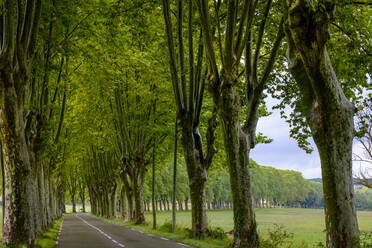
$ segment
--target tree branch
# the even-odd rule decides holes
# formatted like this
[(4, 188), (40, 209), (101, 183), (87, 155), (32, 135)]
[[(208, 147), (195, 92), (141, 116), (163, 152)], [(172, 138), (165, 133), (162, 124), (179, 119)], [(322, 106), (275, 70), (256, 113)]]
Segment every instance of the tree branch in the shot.
[(285, 18), (283, 17), (282, 17), (279, 25), (279, 29), (273, 46), (271, 50), (271, 53), (268, 61), (264, 70), (264, 72), (260, 80), (259, 85), (263, 85), (260, 87), (264, 88), (267, 82), (269, 75), (272, 70), (276, 59), (277, 53), (281, 45), (281, 42), (285, 35), (284, 30), (284, 22)]
[(30, 56), (32, 56), (33, 51), (34, 52), (36, 41), (37, 36), (39, 27), (39, 23), (41, 12), (41, 8), (42, 8), (41, 4), (41, 0), (36, 0), (34, 14), (33, 18), (32, 27), (30, 31), (29, 39), (27, 45), (27, 51)]
[(225, 40), (225, 64), (224, 62), (225, 69), (228, 73), (232, 73), (231, 72), (232, 67), (235, 62), (233, 56), (233, 40), (235, 32), (235, 28), (236, 18), (235, 13), (237, 8), (236, 4), (236, 0), (229, 0), (228, 3), (227, 22)]
[(170, 67), (172, 82), (175, 98), (179, 113), (183, 113), (184, 109), (184, 105), (182, 97), (183, 93), (181, 92), (182, 88), (179, 86), (176, 62), (176, 57), (174, 45), (173, 40), (173, 36), (171, 19), (170, 14), (170, 7), (169, 0), (163, 0), (163, 11), (166, 29), (166, 33), (168, 42), (168, 46), (170, 58)]
[[(238, 55), (241, 48), (242, 47), (244, 48), (245, 43), (241, 44), (241, 42), (243, 38), (243, 33), (249, 10), (250, 5), (252, 2), (252, 0), (245, 0), (244, 3), (242, 14), (242, 15), (240, 18), (239, 26), (235, 44), (235, 54)], [(238, 61), (239, 60), (239, 56), (237, 56)]]
[(258, 58), (260, 51), (263, 38), (264, 30), (265, 30), (265, 26), (268, 14), (270, 10), (270, 5), (271, 7), (272, 0), (268, 0), (266, 7), (264, 11), (262, 19), (259, 30), (256, 47), (254, 56), (253, 60), (252, 75), (256, 81), (257, 79), (257, 69)]
[(199, 0), (201, 1), (197, 1), (200, 15), (202, 29), (203, 31), (204, 42), (205, 44), (206, 54), (210, 68), (210, 72), (214, 78), (210, 80), (215, 84), (214, 87), (216, 88), (220, 85), (220, 81), (217, 67), (216, 58), (214, 50), (213, 43), (212, 33), (210, 19), (208, 5), (208, 0)]
[(188, 109), (189, 109), (190, 116), (193, 117), (192, 115), (193, 115), (195, 107), (195, 93), (196, 89), (195, 88), (196, 86), (194, 72), (194, 61), (193, 40), (193, 31), (192, 26), (193, 10), (192, 1), (194, 0), (189, 0), (189, 6), (188, 13), (189, 11), (188, 22), (188, 33), (189, 53), (189, 99), (188, 101), (189, 105)]
[(183, 33), (183, 0), (178, 0), (178, 14), (177, 21), (178, 41), (179, 54), (180, 64), (180, 68), (181, 90), (181, 98), (182, 96), (184, 106), (188, 108), (189, 107), (186, 89), (185, 64), (184, 52)]
[(56, 134), (54, 139), (53, 144), (56, 144), (58, 141), (62, 127), (64, 116), (66, 101), (66, 92), (64, 91), (62, 99), (62, 103), (60, 115), (59, 122)]

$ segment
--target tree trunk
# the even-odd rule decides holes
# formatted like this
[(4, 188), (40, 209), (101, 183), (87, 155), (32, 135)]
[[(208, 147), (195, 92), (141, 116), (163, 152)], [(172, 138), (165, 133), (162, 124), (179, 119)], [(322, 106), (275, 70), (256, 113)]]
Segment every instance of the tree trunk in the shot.
[(10, 85), (12, 80), (13, 74), (2, 71), (0, 71), (1, 83), (2, 84), (0, 109), (1, 111), (1, 120), (0, 125), (3, 144), (5, 171), (4, 169), (5, 186), (4, 191), (5, 198), (3, 199), (5, 203), (4, 214), (4, 221), (3, 238), (4, 242), (11, 245), (21, 243), (32, 244), (35, 238), (34, 207), (34, 203), (38, 201), (33, 197), (37, 194), (34, 185), (36, 182), (32, 172), (33, 168), (30, 157), (30, 152), (27, 146), (25, 136), (23, 116), (23, 103), (17, 97), (16, 89)]
[[(153, 225), (153, 229), (156, 229), (157, 226), (156, 217), (157, 206), (155, 198), (155, 142), (153, 145), (152, 162), (152, 190), (151, 197), (152, 203), (151, 201), (152, 207)], [(155, 111), (155, 104), (154, 106), (154, 113)]]
[(72, 208), (72, 212), (75, 213), (76, 213), (76, 208), (75, 195), (73, 195), (75, 194), (71, 195)]
[(234, 222), (234, 247), (258, 247), (259, 243), (255, 218), (253, 208), (249, 170), (249, 153), (250, 149), (249, 144), (249, 136), (241, 130), (239, 118), (240, 118), (240, 100), (233, 86), (226, 84), (222, 90), (222, 94), (218, 100), (219, 115), (222, 125), (225, 149), (227, 155), (229, 170), (233, 204)]
[(178, 134), (178, 123), (177, 116), (175, 122), (174, 141), (174, 152), (173, 177), (173, 181), (172, 200), (172, 232), (174, 232), (176, 228), (176, 199), (177, 179), (177, 154)]
[[(304, 106), (304, 112), (319, 152), (321, 162), (324, 199), (325, 218), (327, 233), (327, 248), (346, 247), (360, 247), (358, 226), (354, 202), (354, 193), (352, 179), (352, 143), (354, 136), (354, 129), (353, 122), (354, 108), (345, 96), (335, 74), (327, 52), (326, 43), (329, 38), (328, 23), (320, 21), (323, 17), (328, 21), (328, 14), (333, 12), (335, 5), (327, 5), (326, 11), (313, 9), (307, 0), (291, 7), (289, 16), (290, 24), (287, 34), (289, 45), (288, 55), (289, 59), (289, 68), (301, 91), (301, 100)], [(313, 37), (307, 34), (311, 28), (307, 25), (311, 25)], [(302, 23), (303, 18), (306, 18), (306, 23)]]
[(355, 207), (354, 192), (352, 180), (352, 141), (354, 136), (353, 119), (353, 110), (346, 106), (337, 106), (336, 104), (332, 106), (322, 106), (322, 108), (314, 108), (312, 114), (315, 119), (308, 118), (314, 139), (318, 149), (321, 162), (324, 197), (324, 207), (326, 218), (327, 240), (327, 247), (331, 248), (336, 247), (359, 247), (359, 238)]
[(188, 205), (189, 197), (186, 197), (185, 200), (185, 211), (189, 211)]
[(115, 218), (116, 216), (116, 184), (112, 186), (111, 192), (109, 197), (110, 205), (110, 218)]
[(192, 208), (192, 233), (193, 237), (198, 238), (204, 238), (205, 234), (208, 229), (208, 222), (206, 212), (205, 204), (206, 200), (205, 195), (205, 189), (207, 178), (207, 167), (201, 162), (204, 160), (200, 134), (198, 130), (199, 129), (195, 129), (185, 120), (181, 122), (182, 138), (183, 149), (186, 162), (189, 181), (190, 195), (191, 202)]
[(80, 193), (81, 197), (79, 198), (81, 198), (83, 213), (87, 212), (86, 211), (85, 204), (85, 190), (84, 190)]
[(2, 197), (1, 195), (2, 201), (2, 221), (2, 230), (4, 230), (4, 225), (5, 213), (4, 208), (5, 210), (5, 170), (4, 166), (3, 149), (3, 145), (1, 139), (0, 142), (0, 157), (1, 169), (2, 189)]
[(134, 216), (136, 225), (137, 224), (141, 224), (145, 222), (144, 212), (143, 197), (143, 184), (144, 182), (142, 176), (139, 176), (137, 180), (133, 180), (133, 188), (134, 196), (135, 212), (135, 216)]
[(122, 219), (125, 220), (128, 215), (128, 202), (125, 190), (125, 186), (123, 185), (121, 186), (120, 199), (120, 210)]
[(192, 217), (192, 223), (193, 237), (199, 238), (203, 238), (208, 228), (208, 224), (205, 206), (206, 199), (205, 196), (205, 183), (206, 181), (205, 174), (193, 175), (193, 181), (189, 183), (190, 190), (190, 194), (192, 209), (191, 207)]

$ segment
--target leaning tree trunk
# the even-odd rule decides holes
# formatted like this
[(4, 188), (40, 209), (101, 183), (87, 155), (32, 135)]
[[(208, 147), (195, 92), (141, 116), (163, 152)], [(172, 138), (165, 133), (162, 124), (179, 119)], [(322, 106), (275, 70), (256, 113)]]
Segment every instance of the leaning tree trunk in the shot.
[(258, 247), (259, 243), (252, 199), (249, 170), (249, 153), (250, 149), (249, 144), (249, 137), (241, 130), (239, 118), (240, 116), (240, 98), (237, 96), (236, 91), (233, 87), (226, 85), (222, 90), (222, 94), (218, 100), (219, 115), (222, 125), (225, 149), (227, 155), (232, 193), (234, 220), (234, 247)]
[(289, 68), (299, 87), (306, 117), (319, 152), (321, 162), (327, 235), (327, 248), (346, 247), (360, 248), (359, 240), (358, 225), (356, 216), (352, 178), (352, 143), (354, 135), (353, 117), (354, 108), (345, 96), (335, 74), (327, 52), (326, 43), (329, 37), (328, 24), (335, 8), (334, 3), (327, 3), (324, 10), (316, 10), (307, 0), (290, 6), (288, 14), (289, 22), (287, 33), (289, 44)]
[(23, 116), (23, 103), (17, 96), (15, 88), (11, 86), (14, 75), (8, 72), (0, 71), (1, 82), (2, 86), (0, 107), (1, 113), (1, 120), (0, 125), (3, 144), (5, 171), (4, 170), (5, 186), (5, 197), (4, 220), (3, 239), (5, 243), (10, 244), (25, 243), (32, 244), (35, 237), (35, 233), (34, 212), (33, 213), (35, 199), (33, 199), (36, 195), (34, 191), (35, 189), (34, 184), (36, 183), (31, 162), (29, 149), (26, 143)]
[[(319, 105), (315, 99), (308, 95), (304, 95), (305, 92), (309, 92), (311, 86), (308, 75), (306, 73), (302, 62), (299, 56), (294, 57), (294, 53), (290, 52), (291, 56), (289, 66), (292, 74), (300, 86), (303, 101), (308, 102), (307, 116), (307, 120), (311, 129), (313, 138), (317, 146), (321, 162), (325, 210), (327, 235), (327, 247), (331, 248), (336, 247), (359, 247), (359, 242), (358, 227), (354, 202), (354, 193), (352, 179), (352, 141), (354, 136), (353, 119), (353, 110), (350, 105), (346, 102), (342, 104), (335, 103), (327, 105)], [(321, 80), (331, 81), (335, 79), (326, 50), (323, 63), (329, 68), (324, 68), (325, 73), (332, 77), (327, 77)]]

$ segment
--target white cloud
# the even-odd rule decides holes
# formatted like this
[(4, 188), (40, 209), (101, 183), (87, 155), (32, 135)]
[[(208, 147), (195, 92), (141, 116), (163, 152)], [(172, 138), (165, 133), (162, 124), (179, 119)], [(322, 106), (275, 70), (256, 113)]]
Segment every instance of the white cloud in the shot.
[[(275, 109), (271, 111), (274, 113), (269, 117), (261, 118), (258, 123), (257, 131), (273, 139), (273, 142), (269, 144), (258, 144), (255, 149), (252, 150), (251, 155), (252, 159), (253, 159), (260, 164), (274, 167), (280, 169), (286, 169), (300, 171), (305, 178), (310, 178), (321, 177), (320, 163), (318, 153), (316, 149), (312, 154), (308, 154), (297, 146), (297, 142), (293, 139), (289, 137), (289, 125), (280, 116), (280, 110)], [(266, 101), (268, 109), (272, 109), (272, 107), (278, 103), (278, 100), (268, 97)], [(284, 111), (289, 114), (291, 110), (289, 108)]]
[[(269, 144), (260, 144), (256, 146), (256, 148), (251, 151), (251, 158), (260, 164), (274, 167), (278, 169), (287, 169), (301, 172), (305, 178), (317, 178), (321, 177), (321, 167), (318, 152), (311, 138), (311, 142), (314, 150), (311, 154), (308, 154), (297, 146), (297, 144), (295, 140), (289, 137), (289, 125), (280, 116), (280, 111), (274, 108), (272, 116), (261, 118), (258, 123), (257, 131), (273, 139), (273, 142)], [(368, 167), (372, 169), (370, 164), (353, 161), (353, 166), (354, 172), (359, 172), (359, 169)], [(363, 148), (355, 141), (353, 147), (353, 152), (361, 157), (363, 154)], [(268, 97), (266, 100), (269, 111), (274, 105), (278, 103), (278, 100)], [(288, 114), (292, 111), (288, 108), (284, 110)]]

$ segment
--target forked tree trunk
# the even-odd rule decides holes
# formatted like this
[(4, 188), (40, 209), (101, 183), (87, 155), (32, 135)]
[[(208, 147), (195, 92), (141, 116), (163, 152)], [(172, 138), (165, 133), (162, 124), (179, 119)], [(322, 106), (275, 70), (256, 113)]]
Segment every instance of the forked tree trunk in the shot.
[(193, 128), (186, 120), (184, 124), (181, 120), (182, 142), (189, 180), (190, 196), (192, 208), (192, 236), (199, 239), (204, 237), (208, 228), (208, 223), (205, 206), (206, 204), (205, 190), (207, 178), (207, 168), (201, 162), (203, 155), (201, 144), (196, 144), (197, 142), (201, 142), (200, 135), (197, 129), (193, 131)]
[(253, 207), (251, 189), (249, 170), (249, 153), (250, 149), (249, 144), (249, 136), (243, 132), (240, 127), (240, 98), (237, 96), (236, 91), (233, 87), (226, 86), (222, 90), (222, 94), (218, 102), (219, 108), (219, 114), (223, 130), (225, 150), (227, 155), (232, 193), (234, 220), (234, 247), (258, 247), (259, 243), (255, 218)]

